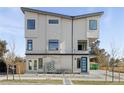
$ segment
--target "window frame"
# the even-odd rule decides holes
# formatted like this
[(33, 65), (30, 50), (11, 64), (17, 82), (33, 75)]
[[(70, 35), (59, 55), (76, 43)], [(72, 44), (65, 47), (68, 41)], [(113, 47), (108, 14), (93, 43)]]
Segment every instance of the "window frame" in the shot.
[[(32, 51), (33, 49), (33, 40), (29, 39), (31, 40), (27, 40), (27, 49), (28, 51)], [(31, 46), (31, 50), (30, 48)]]
[[(34, 70), (37, 70), (37, 63), (38, 65), (37, 60), (34, 60), (34, 64), (33, 67), (34, 65)], [(36, 63), (36, 64), (35, 65), (35, 63)]]
[[(43, 58), (38, 58), (38, 69), (42, 69), (43, 67)], [(41, 61), (42, 64), (41, 65), (39, 64)]]
[[(59, 44), (59, 40), (55, 39), (52, 39), (48, 41), (48, 50), (51, 51), (58, 51), (59, 49)], [(50, 44), (53, 43), (54, 45), (51, 45), (54, 46), (56, 44), (54, 43), (57, 43), (58, 45), (57, 44), (58, 47), (54, 49), (55, 48), (51, 48), (51, 46)], [(58, 41), (56, 42), (54, 41)], [(51, 41), (51, 42), (50, 43), (50, 41)], [(53, 41), (54, 42), (52, 42), (52, 41)]]
[[(87, 51), (89, 49), (87, 47), (88, 46), (87, 40), (78, 40), (78, 45), (77, 46), (78, 46), (78, 51)], [(79, 45), (81, 45), (82, 46), (81, 49), (79, 49)], [(85, 42), (86, 44), (84, 44)], [(86, 47), (84, 48), (84, 46)], [(86, 45), (86, 46), (85, 46)]]
[(87, 51), (87, 41), (83, 41), (82, 44), (82, 49), (83, 51)]
[(81, 67), (81, 59), (79, 58), (78, 57), (76, 63), (77, 61), (77, 69), (80, 69)]
[(32, 64), (33, 66), (32, 61), (33, 60), (28, 60), (28, 70), (33, 70)]
[[(27, 30), (35, 30), (36, 26), (36, 22), (35, 19), (27, 19)], [(29, 22), (34, 21), (33, 24)], [(33, 26), (33, 27), (32, 28), (32, 26)]]
[[(59, 19), (49, 19), (48, 22), (48, 24), (59, 24)], [(55, 23), (55, 21), (56, 21), (56, 22)]]
[[(89, 30), (97, 30), (97, 20), (93, 19), (91, 20), (89, 20)], [(92, 25), (93, 23), (92, 24), (93, 20), (95, 23), (96, 28), (95, 26), (95, 28), (91, 26), (94, 26)]]

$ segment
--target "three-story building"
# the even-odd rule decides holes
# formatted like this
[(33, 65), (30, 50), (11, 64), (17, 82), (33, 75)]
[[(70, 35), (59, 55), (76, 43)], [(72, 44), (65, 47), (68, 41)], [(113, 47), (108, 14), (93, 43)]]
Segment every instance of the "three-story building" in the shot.
[(92, 13), (76, 16), (71, 16), (55, 13), (48, 12), (34, 9), (26, 8), (21, 8), (25, 16), (25, 30), (26, 50), (26, 72), (31, 73), (36, 73), (34, 72), (43, 73), (64, 73), (62, 72), (71, 73), (81, 73), (85, 72), (85, 73), (89, 72), (89, 60), (90, 54), (89, 52), (90, 48), (90, 44), (99, 38), (99, 26), (100, 18), (103, 13), (103, 12)]

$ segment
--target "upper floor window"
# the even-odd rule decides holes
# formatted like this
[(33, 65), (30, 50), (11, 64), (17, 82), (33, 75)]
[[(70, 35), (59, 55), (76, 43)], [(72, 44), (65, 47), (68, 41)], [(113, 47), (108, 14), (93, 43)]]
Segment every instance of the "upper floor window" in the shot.
[(28, 19), (27, 22), (27, 29), (31, 30), (35, 29), (35, 20), (33, 19)]
[(82, 50), (83, 51), (87, 51), (87, 41), (85, 40), (78, 40), (78, 50), (81, 51)]
[(89, 30), (97, 30), (97, 20), (89, 20)]
[(57, 19), (49, 19), (49, 24), (58, 24), (59, 22), (59, 20)]
[(27, 40), (27, 50), (30, 51), (33, 49), (33, 41), (31, 40)]
[(54, 51), (59, 49), (59, 44), (58, 40), (49, 40), (49, 50), (54, 50)]

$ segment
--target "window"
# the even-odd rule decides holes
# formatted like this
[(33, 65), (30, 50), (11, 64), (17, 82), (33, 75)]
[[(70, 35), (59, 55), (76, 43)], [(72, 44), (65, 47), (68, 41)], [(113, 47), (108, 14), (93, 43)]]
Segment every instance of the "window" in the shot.
[(58, 19), (50, 19), (49, 22), (49, 24), (58, 24), (59, 23)]
[(78, 50), (82, 50), (82, 45), (80, 44), (78, 44)]
[(37, 60), (34, 60), (34, 70), (37, 70)]
[(39, 58), (39, 62), (38, 67), (40, 69), (42, 69), (43, 65), (43, 59), (41, 58)]
[(35, 29), (35, 20), (33, 19), (28, 19), (27, 22), (27, 29), (31, 29), (31, 30)]
[(87, 41), (85, 40), (78, 40), (78, 48), (79, 52), (80, 50), (87, 51)]
[(33, 49), (33, 44), (32, 40), (27, 40), (27, 50), (30, 51)]
[(58, 50), (59, 46), (58, 40), (49, 40), (49, 50), (55, 50), (53, 51)]
[(32, 60), (29, 60), (28, 62), (28, 66), (29, 70), (32, 70)]
[(97, 20), (89, 20), (89, 29), (92, 30), (96, 30), (97, 28)]
[(80, 58), (77, 58), (77, 68), (80, 68)]

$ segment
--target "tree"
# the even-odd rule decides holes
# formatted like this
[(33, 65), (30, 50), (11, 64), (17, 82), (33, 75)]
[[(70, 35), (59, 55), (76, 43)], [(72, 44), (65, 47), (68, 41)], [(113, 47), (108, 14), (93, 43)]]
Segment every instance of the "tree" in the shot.
[(10, 58), (12, 65), (13, 77), (13, 81), (14, 79), (14, 74), (15, 72), (14, 71), (15, 67), (14, 69), (15, 61), (15, 57), (16, 59), (15, 52), (15, 42), (12, 42), (12, 44), (10, 44)]
[(96, 57), (97, 64), (98, 62), (100, 65), (101, 66), (106, 66), (107, 63), (108, 65), (108, 60), (109, 54), (104, 50), (106, 49), (100, 49), (99, 46), (100, 41), (97, 40), (96, 42), (92, 43), (91, 48), (91, 54), (95, 55)]
[(114, 45), (111, 45), (111, 56), (110, 65), (112, 68), (112, 82), (114, 82), (114, 68), (117, 64), (118, 63), (117, 59), (118, 53), (119, 50), (114, 47)]
[(8, 52), (4, 55), (5, 63), (6, 61), (7, 73), (7, 81), (8, 79), (9, 69), (9, 65), (11, 62), (10, 58), (11, 60), (11, 56), (9, 52)]
[(0, 57), (3, 57), (5, 53), (7, 53), (8, 52), (7, 48), (7, 44), (5, 40), (0, 40)]
[(4, 56), (7, 66), (7, 79), (8, 79), (9, 65), (13, 66), (11, 67), (13, 75), (13, 81), (14, 79), (14, 72), (15, 58), (15, 43), (14, 42), (10, 44), (10, 49), (8, 53), (6, 53), (5, 58)]
[[(7, 42), (4, 40), (0, 40), (0, 57), (1, 61), (6, 62), (4, 60), (4, 56), (8, 51), (7, 46)], [(8, 78), (8, 72), (7, 74), (7, 80)], [(7, 64), (6, 67), (7, 69)]]
[(110, 55), (104, 50), (106, 49), (100, 49), (99, 46), (100, 41), (96, 40), (98, 41), (93, 42), (91, 45), (91, 54), (94, 54), (96, 57), (97, 64), (98, 62), (100, 66), (105, 66), (106, 68), (105, 82), (106, 80), (107, 82), (107, 76), (109, 65), (108, 66)]

